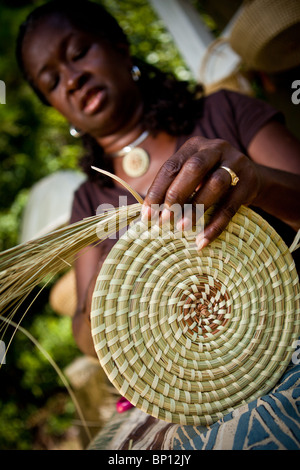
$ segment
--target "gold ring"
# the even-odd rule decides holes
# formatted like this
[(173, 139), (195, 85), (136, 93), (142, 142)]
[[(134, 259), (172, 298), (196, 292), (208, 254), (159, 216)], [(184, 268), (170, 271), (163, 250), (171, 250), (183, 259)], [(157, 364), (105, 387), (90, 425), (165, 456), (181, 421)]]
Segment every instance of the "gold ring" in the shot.
[(221, 166), (219, 167), (225, 170), (230, 174), (231, 178), (231, 186), (235, 186), (238, 183), (239, 179), (239, 178), (234, 171), (229, 168), (225, 166)]

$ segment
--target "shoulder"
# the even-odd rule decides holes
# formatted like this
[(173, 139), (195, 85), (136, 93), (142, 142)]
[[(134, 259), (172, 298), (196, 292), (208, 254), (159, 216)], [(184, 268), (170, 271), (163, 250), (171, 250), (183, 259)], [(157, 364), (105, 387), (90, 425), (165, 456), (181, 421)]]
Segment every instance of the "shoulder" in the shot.
[(226, 134), (231, 135), (241, 144), (243, 149), (247, 149), (252, 139), (258, 131), (270, 121), (272, 120), (284, 123), (284, 118), (281, 112), (277, 110), (264, 100), (241, 93), (229, 90), (221, 90), (205, 97), (203, 105), (203, 118), (214, 123), (214, 126)]
[(100, 196), (101, 198), (101, 190), (99, 186), (95, 183), (90, 181), (91, 180), (87, 180), (81, 184), (77, 189), (74, 194), (74, 203), (81, 204), (87, 204), (92, 202), (95, 200), (99, 199)]
[(105, 210), (131, 204), (136, 202), (131, 193), (124, 188), (115, 186), (109, 187), (105, 186), (101, 187), (95, 182), (88, 180), (81, 184), (74, 194), (71, 221), (73, 223), (87, 217), (93, 216)]
[(107, 188), (102, 189), (97, 183), (87, 180), (83, 183), (82, 183), (74, 193), (72, 211), (71, 219), (71, 223), (73, 223), (87, 217), (93, 216), (97, 213), (97, 209), (104, 201), (107, 196), (106, 191), (107, 193)]
[(224, 89), (220, 89), (220, 90), (204, 96), (204, 107), (205, 111), (210, 109), (215, 110), (215, 106), (220, 105), (220, 104), (228, 106), (233, 102), (233, 103), (238, 102), (246, 96), (239, 93)]
[(224, 114), (225, 113), (229, 113), (235, 116), (239, 116), (243, 112), (254, 114), (260, 114), (274, 116), (278, 117), (279, 119), (283, 119), (282, 114), (276, 109), (271, 106), (267, 101), (235, 91), (222, 89), (205, 97), (204, 100), (204, 111)]

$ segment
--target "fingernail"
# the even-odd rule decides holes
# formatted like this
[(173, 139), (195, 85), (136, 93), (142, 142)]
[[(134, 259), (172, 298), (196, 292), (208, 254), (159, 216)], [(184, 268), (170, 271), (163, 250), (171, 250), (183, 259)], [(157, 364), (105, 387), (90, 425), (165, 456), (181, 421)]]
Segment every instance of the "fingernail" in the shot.
[(162, 212), (160, 218), (162, 223), (165, 223), (170, 221), (171, 213), (166, 207)]
[(143, 222), (148, 221), (149, 217), (150, 209), (150, 207), (143, 205), (142, 204), (141, 213), (141, 219)]
[(179, 231), (184, 230), (188, 230), (192, 228), (192, 221), (191, 219), (187, 217), (183, 217), (182, 219), (178, 221), (176, 225), (176, 229)]
[(145, 223), (151, 221), (152, 221), (158, 217), (158, 213), (156, 209), (155, 209), (151, 207), (152, 206), (142, 205), (141, 212), (141, 220)]
[(196, 238), (196, 244), (199, 251), (200, 251), (210, 243), (210, 240), (204, 237), (202, 236), (204, 235), (201, 235)]

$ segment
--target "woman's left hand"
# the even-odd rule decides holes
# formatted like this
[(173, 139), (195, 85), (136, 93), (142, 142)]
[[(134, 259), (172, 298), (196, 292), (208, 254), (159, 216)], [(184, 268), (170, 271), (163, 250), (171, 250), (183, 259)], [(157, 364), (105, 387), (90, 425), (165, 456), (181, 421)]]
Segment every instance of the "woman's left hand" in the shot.
[[(149, 189), (143, 205), (142, 212), (143, 218), (149, 220), (157, 212), (150, 207), (164, 205), (164, 209), (160, 216), (163, 220), (168, 217), (171, 208), (178, 204), (182, 207), (188, 203), (204, 205), (204, 211), (215, 205), (212, 216), (203, 233), (198, 234), (196, 241), (199, 250), (217, 238), (224, 230), (241, 205), (248, 205), (258, 196), (261, 189), (261, 177), (259, 171), (259, 166), (233, 147), (227, 142), (220, 139), (209, 139), (202, 137), (192, 137), (170, 158), (163, 165)], [(228, 169), (232, 170), (238, 178), (237, 184), (233, 185), (234, 181)], [(185, 224), (184, 219), (180, 223)]]

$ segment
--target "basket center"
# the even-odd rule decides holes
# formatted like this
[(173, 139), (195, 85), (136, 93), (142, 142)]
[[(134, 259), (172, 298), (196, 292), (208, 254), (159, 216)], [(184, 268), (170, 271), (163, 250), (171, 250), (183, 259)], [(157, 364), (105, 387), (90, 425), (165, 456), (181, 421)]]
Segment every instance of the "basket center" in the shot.
[(200, 322), (202, 318), (206, 318), (209, 317), (210, 313), (206, 305), (201, 304), (203, 303), (198, 303), (196, 306), (195, 310), (196, 314), (195, 319), (196, 321)]
[(193, 334), (196, 334), (205, 337), (209, 334), (216, 334), (228, 321), (228, 315), (225, 315), (230, 312), (229, 297), (228, 293), (226, 291), (222, 290), (222, 285), (215, 281), (213, 285), (208, 285), (210, 284), (203, 281), (206, 281), (202, 279), (197, 286), (193, 285), (190, 294), (185, 293), (182, 298), (183, 302), (181, 309), (180, 322), (184, 331), (189, 331)]

